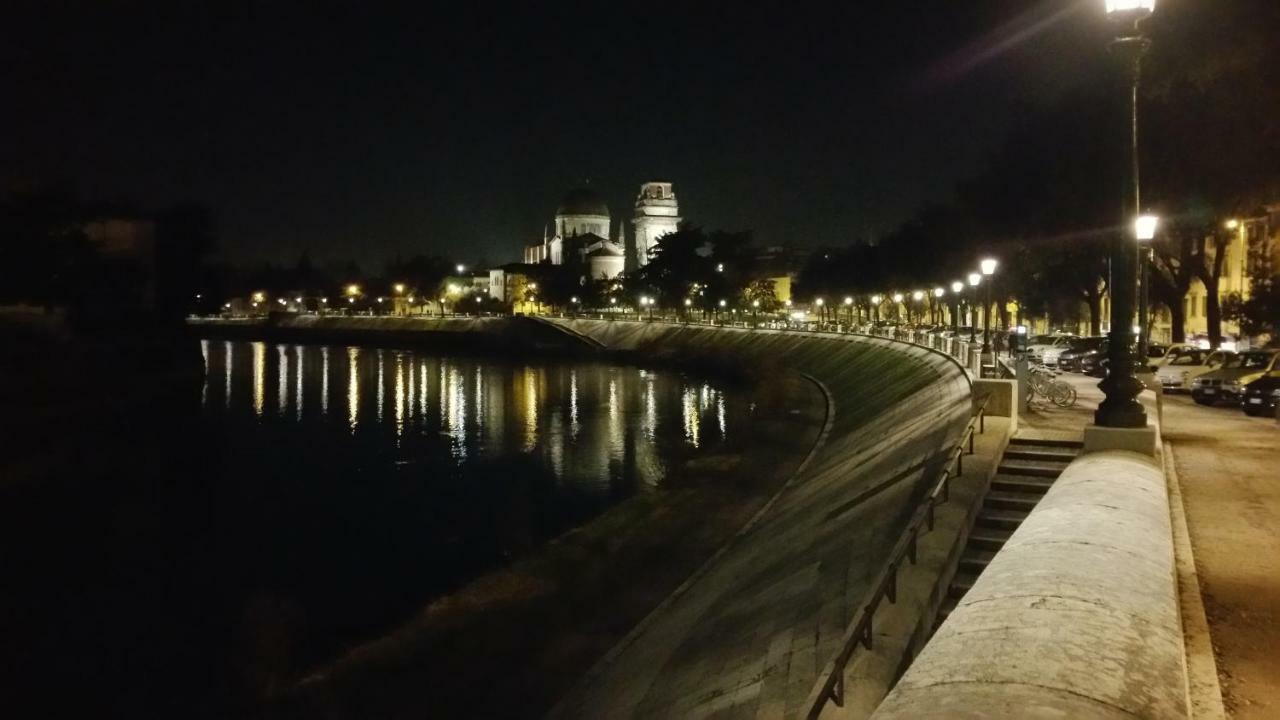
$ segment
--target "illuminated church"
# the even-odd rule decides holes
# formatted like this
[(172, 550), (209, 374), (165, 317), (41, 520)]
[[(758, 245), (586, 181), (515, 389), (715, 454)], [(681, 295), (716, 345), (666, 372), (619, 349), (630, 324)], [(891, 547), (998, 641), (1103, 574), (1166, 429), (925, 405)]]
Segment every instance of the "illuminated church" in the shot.
[(632, 242), (628, 242), (625, 220), (619, 220), (613, 238), (609, 240), (612, 224), (609, 208), (599, 194), (589, 187), (580, 187), (566, 194), (556, 211), (554, 227), (545, 229), (542, 242), (526, 246), (523, 261), (530, 264), (547, 263), (558, 265), (575, 262), (581, 262), (592, 279), (612, 279), (624, 271), (647, 263), (652, 248), (660, 237), (676, 230), (681, 220), (671, 182), (650, 182), (642, 185), (635, 204)]

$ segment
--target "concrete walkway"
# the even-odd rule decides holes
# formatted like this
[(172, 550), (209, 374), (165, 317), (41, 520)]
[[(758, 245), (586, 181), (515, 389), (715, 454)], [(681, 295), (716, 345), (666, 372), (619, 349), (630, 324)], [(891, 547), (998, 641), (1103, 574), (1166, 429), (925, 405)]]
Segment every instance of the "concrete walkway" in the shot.
[[(1272, 419), (1247, 417), (1238, 407), (1202, 407), (1185, 395), (1163, 395), (1163, 431), (1178, 477), (1195, 563), (1208, 620), (1227, 715), (1243, 720), (1280, 718), (1280, 664), (1275, 654), (1280, 645), (1280, 426)], [(1080, 434), (1102, 398), (1095, 378), (1066, 374), (1061, 376), (1076, 388), (1080, 396), (1075, 408), (1045, 407), (1022, 416), (1027, 432)], [(1149, 414), (1155, 412), (1154, 401), (1146, 400)]]

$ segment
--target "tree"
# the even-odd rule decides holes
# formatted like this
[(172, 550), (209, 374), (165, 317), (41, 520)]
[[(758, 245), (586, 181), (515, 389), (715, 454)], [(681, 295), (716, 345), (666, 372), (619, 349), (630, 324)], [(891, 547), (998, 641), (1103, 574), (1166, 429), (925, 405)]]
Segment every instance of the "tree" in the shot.
[(1250, 295), (1246, 301), (1234, 293), (1224, 305), (1224, 317), (1239, 322), (1242, 332), (1249, 335), (1269, 335), (1274, 346), (1280, 338), (1280, 265), (1276, 261), (1277, 250), (1274, 240), (1265, 237), (1260, 239), (1250, 259), (1248, 273), (1250, 284)]
[(1197, 274), (1197, 268), (1202, 262), (1196, 250), (1203, 246), (1203, 236), (1198, 226), (1187, 227), (1185, 223), (1174, 221), (1167, 226), (1152, 243), (1152, 265), (1150, 269), (1150, 285), (1153, 296), (1168, 308), (1171, 316), (1172, 342), (1185, 342), (1186, 311), (1184, 301)]

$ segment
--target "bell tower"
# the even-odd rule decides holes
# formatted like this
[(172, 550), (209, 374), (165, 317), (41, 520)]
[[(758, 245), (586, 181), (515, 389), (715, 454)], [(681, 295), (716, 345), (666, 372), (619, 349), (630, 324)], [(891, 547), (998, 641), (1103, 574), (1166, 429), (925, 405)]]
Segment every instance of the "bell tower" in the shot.
[(635, 204), (634, 225), (634, 257), (628, 257), (629, 265), (634, 261), (634, 268), (648, 264), (650, 252), (660, 237), (676, 231), (681, 220), (679, 216), (677, 200), (671, 182), (646, 182), (641, 187)]

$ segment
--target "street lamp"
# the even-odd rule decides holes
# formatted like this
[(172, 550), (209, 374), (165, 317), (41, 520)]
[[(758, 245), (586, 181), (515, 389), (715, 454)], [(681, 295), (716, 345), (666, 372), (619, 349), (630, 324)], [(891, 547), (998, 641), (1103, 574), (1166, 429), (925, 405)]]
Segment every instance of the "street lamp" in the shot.
[(1150, 269), (1152, 261), (1152, 241), (1158, 228), (1159, 218), (1154, 215), (1141, 215), (1135, 220), (1134, 227), (1135, 238), (1141, 244), (1139, 261), (1140, 265), (1139, 325), (1140, 329), (1137, 340), (1137, 355), (1144, 368), (1147, 361), (1150, 335), (1150, 318), (1149, 301)]
[(982, 275), (987, 276), (986, 289), (986, 300), (984, 306), (984, 336), (982, 350), (983, 355), (991, 352), (990, 334), (991, 328), (992, 282), (991, 278), (994, 274), (998, 265), (997, 259), (985, 258), (980, 263)]
[(873, 324), (879, 322), (879, 306), (881, 305), (883, 298), (878, 294), (873, 294), (870, 299), (873, 310)]
[(977, 318), (973, 308), (976, 306), (977, 294), (977, 287), (981, 284), (982, 276), (980, 273), (970, 273), (968, 276), (968, 283), (971, 289), (970, 294), (969, 320), (970, 328), (970, 343), (976, 343), (976, 332)]
[[(1111, 309), (1107, 375), (1099, 386), (1106, 396), (1095, 412), (1095, 425), (1116, 428), (1145, 428), (1147, 424), (1145, 409), (1136, 399), (1143, 387), (1134, 374), (1135, 362), (1133, 336), (1125, 330), (1132, 326), (1138, 271), (1138, 247), (1123, 232), (1114, 241), (1111, 256)], [(1127, 174), (1121, 225), (1128, 225), (1140, 212), (1138, 97), (1142, 58), (1151, 44), (1142, 34), (1138, 25), (1155, 11), (1155, 0), (1105, 0), (1107, 15), (1117, 24), (1118, 36), (1111, 44), (1111, 52), (1122, 62), (1126, 76), (1129, 170)]]
[(404, 294), (406, 287), (404, 283), (395, 283), (393, 289), (395, 294)]
[(466, 270), (466, 266), (462, 264), (457, 264), (455, 268), (458, 275), (462, 275)]
[(952, 282), (951, 289), (954, 296), (952, 318), (953, 336), (958, 336), (959, 326), (959, 320), (964, 283), (958, 280)]
[(936, 287), (933, 291), (933, 300), (931, 301), (932, 313), (932, 322), (936, 325), (940, 325), (941, 315), (941, 310), (939, 304), (945, 295), (945, 289), (941, 287)]

